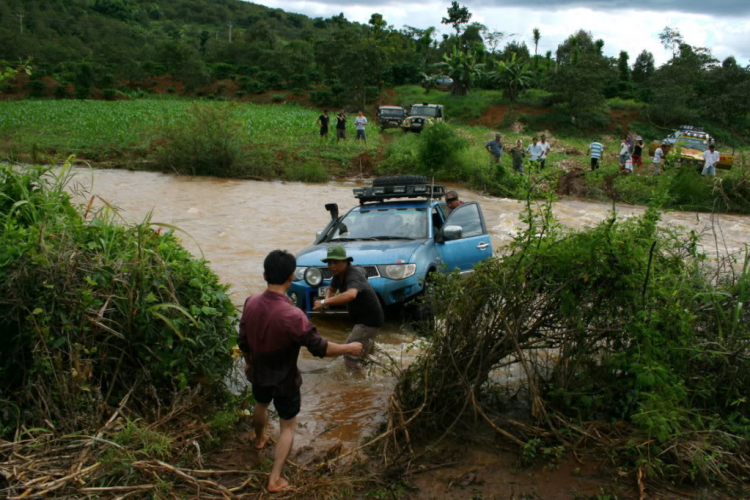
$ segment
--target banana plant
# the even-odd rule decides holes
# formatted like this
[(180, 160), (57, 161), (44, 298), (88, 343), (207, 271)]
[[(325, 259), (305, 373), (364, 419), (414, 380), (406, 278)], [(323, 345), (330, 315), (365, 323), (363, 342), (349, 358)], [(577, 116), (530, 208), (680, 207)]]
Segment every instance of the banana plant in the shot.
[(474, 83), (482, 74), (485, 65), (477, 62), (477, 56), (475, 52), (470, 50), (464, 51), (453, 46), (452, 52), (443, 55), (444, 61), (436, 64), (435, 67), (440, 69), (446, 74), (452, 78), (454, 82), (451, 93), (454, 95), (464, 95), (468, 94)]
[(495, 64), (495, 71), (490, 73), (490, 77), (504, 88), (505, 95), (511, 101), (515, 101), (522, 90), (531, 86), (533, 80), (534, 74), (529, 68), (529, 63), (518, 60), (515, 51), (509, 60), (505, 61), (497, 61)]

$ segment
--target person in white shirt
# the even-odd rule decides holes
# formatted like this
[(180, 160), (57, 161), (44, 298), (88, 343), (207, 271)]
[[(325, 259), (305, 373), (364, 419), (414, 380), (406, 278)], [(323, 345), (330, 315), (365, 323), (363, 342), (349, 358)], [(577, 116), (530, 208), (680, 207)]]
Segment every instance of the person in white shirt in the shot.
[(624, 169), (626, 161), (630, 158), (630, 145), (626, 136), (621, 143), (620, 146), (619, 156), (620, 160), (620, 170)]
[(542, 148), (542, 153), (540, 159), (540, 168), (545, 168), (546, 159), (547, 155), (551, 150), (551, 145), (546, 139), (546, 135), (542, 134), (540, 143), (539, 143)]
[(701, 175), (715, 176), (716, 165), (717, 165), (720, 159), (720, 154), (717, 150), (716, 152), (714, 144), (709, 144), (709, 150), (703, 152), (702, 156), (705, 161), (703, 169)]
[(663, 148), (667, 143), (662, 141), (662, 146), (657, 148), (654, 153), (653, 161), (654, 175), (660, 175), (662, 172), (662, 167), (663, 159), (665, 154)]
[(356, 139), (359, 144), (362, 139), (366, 145), (366, 140), (365, 127), (367, 123), (367, 118), (364, 116), (362, 111), (359, 111), (357, 116), (355, 119), (356, 135)]
[(527, 149), (530, 155), (530, 165), (538, 165), (542, 156), (543, 150), (542, 146), (538, 142), (537, 136), (532, 138), (533, 144), (529, 145)]

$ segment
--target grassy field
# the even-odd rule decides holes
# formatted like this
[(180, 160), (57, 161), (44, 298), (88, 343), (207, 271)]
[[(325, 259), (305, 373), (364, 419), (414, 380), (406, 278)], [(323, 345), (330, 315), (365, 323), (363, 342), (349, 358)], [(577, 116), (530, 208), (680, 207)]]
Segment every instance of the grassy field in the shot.
[[(137, 159), (148, 159), (149, 155), (157, 146), (164, 129), (178, 124), (187, 118), (196, 102), (185, 100), (165, 100), (148, 99), (127, 101), (26, 100), (0, 103), (0, 135), (4, 138), (0, 143), (0, 155), (10, 161), (54, 162), (70, 154), (95, 161), (111, 161), (126, 164)], [(316, 121), (319, 111), (294, 105), (258, 105), (202, 101), (203, 105), (225, 109), (240, 123), (239, 138), (247, 148), (271, 153), (270, 158), (291, 156), (308, 160), (317, 160), (324, 164), (345, 169), (352, 160), (363, 154), (374, 154), (381, 149), (382, 142), (374, 124), (368, 126), (369, 135), (367, 144), (358, 145), (354, 140), (353, 115), (349, 115), (348, 140), (335, 143), (333, 127), (326, 143), (320, 141)]]
[[(58, 163), (72, 153), (79, 158), (112, 165), (205, 175), (314, 181), (359, 174), (426, 174), (442, 181), (456, 181), (498, 196), (520, 197), (531, 187), (540, 195), (552, 193), (604, 201), (613, 198), (636, 204), (647, 204), (660, 199), (666, 207), (750, 213), (750, 176), (747, 170), (748, 149), (736, 148), (737, 162), (731, 172), (719, 171), (718, 183), (676, 165), (658, 178), (651, 174), (651, 159), (644, 156), (644, 166), (628, 177), (618, 176), (619, 137), (609, 134), (567, 134), (517, 121), (494, 128), (466, 125), (494, 104), (502, 104), (497, 92), (476, 92), (463, 99), (433, 90), (428, 93), (418, 86), (398, 87), (400, 101), (445, 103), (451, 136), (458, 137), (457, 148), (445, 150), (445, 157), (426, 159), (424, 151), (434, 149), (440, 144), (429, 144), (429, 133), (403, 134), (397, 129), (379, 133), (371, 113), (367, 145), (355, 143), (353, 123), (348, 126), (348, 139), (337, 144), (332, 133), (328, 141), (321, 143), (315, 122), (320, 111), (293, 104), (261, 105), (205, 101), (148, 99), (127, 101), (26, 100), (0, 103), (0, 158), (13, 162)], [(521, 178), (512, 172), (510, 155), (504, 155), (500, 171), (491, 163), (484, 146), (496, 132), (501, 132), (507, 150), (519, 139), (528, 147), (533, 137), (546, 133), (552, 146), (544, 171), (527, 168), (529, 175)], [(586, 148), (596, 138), (606, 146), (602, 169), (591, 173)], [(628, 130), (649, 140), (661, 132), (632, 121)], [(223, 144), (226, 164), (210, 141), (221, 142), (226, 130), (232, 144)], [(195, 165), (182, 167), (196, 158)]]

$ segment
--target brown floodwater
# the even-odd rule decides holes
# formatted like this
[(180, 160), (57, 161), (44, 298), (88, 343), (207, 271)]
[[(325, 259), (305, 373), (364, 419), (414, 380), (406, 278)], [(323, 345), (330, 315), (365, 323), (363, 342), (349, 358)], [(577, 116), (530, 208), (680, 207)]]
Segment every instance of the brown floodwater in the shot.
[[(140, 221), (150, 213), (153, 221), (176, 226), (190, 235), (179, 234), (186, 247), (197, 256), (203, 254), (222, 281), (231, 285), (233, 302), (240, 308), (246, 296), (263, 291), (262, 262), (268, 252), (280, 248), (296, 253), (312, 242), (317, 231), (325, 226), (330, 217), (323, 207), (326, 202), (337, 202), (342, 212), (355, 205), (351, 189), (359, 184), (353, 181), (316, 184), (254, 181), (168, 175), (159, 173), (98, 169), (92, 172), (80, 168), (76, 180), (80, 187), (118, 207), (123, 218), (129, 221)], [(367, 373), (353, 374), (344, 369), (342, 359), (314, 359), (303, 349), (299, 365), (303, 373), (302, 402), (297, 445), (325, 449), (339, 442), (349, 447), (383, 422), (394, 378), (376, 367)], [(663, 218), (663, 224), (683, 227), (705, 235), (706, 252), (713, 255), (739, 251), (749, 242), (750, 216), (701, 214), (690, 212), (667, 212)], [(521, 201), (489, 197), (459, 188), (460, 199), (480, 201), (496, 252), (509, 242), (522, 226), (519, 217), (524, 205)], [(397, 318), (391, 318), (378, 337), (378, 347), (405, 367), (416, 356), (418, 341)], [(562, 224), (577, 229), (597, 224), (613, 209), (611, 204), (565, 200), (554, 203), (554, 213)], [(335, 342), (344, 342), (349, 325), (345, 317), (330, 315), (312, 318), (323, 336)], [(618, 204), (617, 213), (627, 217), (644, 213), (644, 208)]]

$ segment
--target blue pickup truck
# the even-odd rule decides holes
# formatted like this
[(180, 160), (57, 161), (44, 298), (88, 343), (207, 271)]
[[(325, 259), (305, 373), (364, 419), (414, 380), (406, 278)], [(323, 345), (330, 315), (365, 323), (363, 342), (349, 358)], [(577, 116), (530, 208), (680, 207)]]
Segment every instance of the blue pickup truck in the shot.
[(331, 214), (330, 223), (318, 234), (314, 243), (296, 254), (297, 266), (289, 295), (295, 303), (309, 314), (315, 299), (324, 296), (332, 275), (321, 259), (325, 258), (328, 246), (337, 245), (345, 247), (348, 256), (353, 257), (353, 265), (361, 267), (365, 271), (370, 283), (384, 306), (406, 302), (418, 296), (424, 289), (427, 276), (432, 272), (458, 269), (462, 272), (470, 272), (477, 262), (492, 256), (492, 246), (480, 205), (476, 202), (464, 203), (451, 212), (443, 200), (445, 186), (430, 184), (421, 176), (391, 176), (376, 178), (371, 187), (355, 188), (354, 195), (361, 203), (340, 217), (338, 207), (335, 203), (324, 205)]

